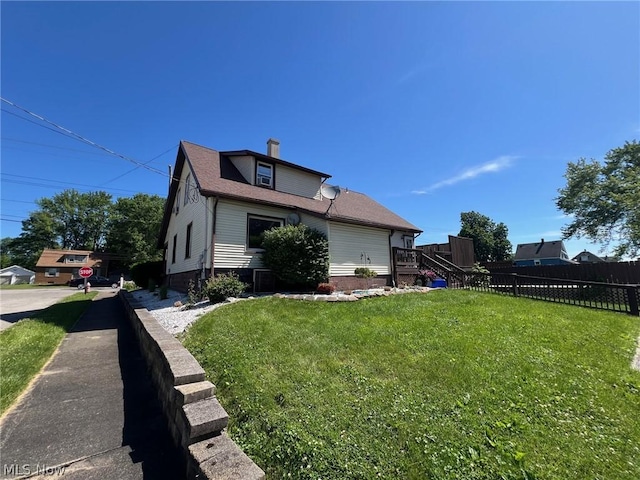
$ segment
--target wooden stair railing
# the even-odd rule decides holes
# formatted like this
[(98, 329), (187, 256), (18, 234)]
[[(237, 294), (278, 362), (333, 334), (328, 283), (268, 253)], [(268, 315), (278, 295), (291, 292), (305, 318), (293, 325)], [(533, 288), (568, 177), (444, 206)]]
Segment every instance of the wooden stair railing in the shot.
[(445, 259), (437, 255), (431, 256), (422, 253), (420, 260), (421, 268), (427, 268), (432, 270), (439, 276), (447, 280), (447, 284), (450, 288), (463, 287), (465, 286), (465, 274), (464, 270)]

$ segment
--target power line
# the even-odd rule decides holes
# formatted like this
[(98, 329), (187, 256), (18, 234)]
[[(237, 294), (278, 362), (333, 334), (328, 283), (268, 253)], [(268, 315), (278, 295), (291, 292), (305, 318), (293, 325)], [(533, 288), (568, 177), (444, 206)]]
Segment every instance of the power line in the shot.
[(135, 164), (145, 169), (166, 177), (169, 175), (165, 172), (148, 166), (143, 163), (126, 156), (118, 153), (108, 148), (94, 142), (62, 126), (55, 123), (8, 100), (0, 96), (0, 100), (42, 121), (47, 123), (64, 132), (76, 139), (90, 145), (102, 150), (110, 154)]
[(24, 201), (9, 199), (0, 198), (0, 201), (5, 202), (19, 203), (32, 204), (36, 204), (36, 202), (30, 201)]
[[(108, 184), (125, 176), (135, 171), (141, 167), (137, 166), (133, 168), (124, 173), (113, 178), (103, 183), (102, 185), (104, 185)], [(147, 162), (145, 162), (145, 166), (152, 162), (158, 158), (175, 149), (178, 145), (178, 144), (172, 146), (168, 149), (160, 154), (154, 157), (150, 160)]]
[[(28, 176), (19, 175), (2, 172), (0, 175), (4, 177), (11, 177), (29, 180), (36, 180), (53, 183), (58, 183), (62, 184), (89, 188), (100, 189), (101, 187), (97, 186), (77, 183), (60, 181)], [(49, 187), (54, 188), (62, 188), (62, 186), (29, 182), (23, 180), (3, 179), (3, 182), (9, 183), (30, 185), (33, 186)], [(113, 188), (109, 188), (105, 190), (126, 192), (127, 193), (140, 193), (136, 191)]]
[(1, 221), (12, 222), (18, 223), (22, 223), (22, 221), (18, 220), (14, 220), (2, 218), (0, 218)]
[(46, 147), (64, 150), (82, 153), (85, 154), (95, 155), (108, 156), (109, 154), (102, 152), (96, 152), (92, 151), (75, 149), (67, 147), (53, 145), (49, 144), (46, 144), (19, 139), (12, 138), (6, 137), (0, 137), (1, 140), (6, 141), (10, 141), (27, 144)]
[(34, 124), (40, 127), (50, 130), (54, 132), (70, 138), (74, 138), (73, 137), (63, 132), (47, 126), (36, 122), (28, 118), (19, 115), (15, 113), (5, 109), (0, 109), (1, 111), (14, 116), (21, 119)]

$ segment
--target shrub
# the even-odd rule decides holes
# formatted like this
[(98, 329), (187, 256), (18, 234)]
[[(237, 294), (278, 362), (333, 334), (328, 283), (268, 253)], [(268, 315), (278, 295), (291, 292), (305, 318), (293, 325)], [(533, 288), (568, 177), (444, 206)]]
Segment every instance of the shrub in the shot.
[(233, 271), (228, 274), (219, 274), (207, 280), (203, 291), (211, 303), (217, 303), (225, 300), (229, 297), (237, 297), (243, 293), (247, 286), (247, 284), (241, 282), (238, 276)]
[(471, 270), (470, 285), (475, 286), (487, 287), (490, 283), (489, 270), (482, 266), (478, 263), (475, 263)]
[(135, 290), (138, 288), (135, 282), (129, 281), (125, 282), (124, 281), (123, 287), (125, 290), (130, 292)]
[(168, 288), (166, 285), (162, 285), (159, 290), (159, 297), (162, 301), (163, 300), (168, 298)]
[(151, 279), (158, 285), (162, 283), (163, 273), (163, 261), (156, 261), (154, 262), (145, 262), (134, 265), (131, 269), (131, 277), (135, 284), (142, 288), (148, 287)]
[(321, 283), (316, 287), (316, 292), (320, 294), (330, 294), (334, 292), (335, 290), (335, 286), (329, 283)]
[(196, 283), (192, 280), (190, 280), (188, 286), (187, 294), (189, 299), (189, 305), (193, 305), (197, 303), (203, 299), (205, 295), (200, 287), (196, 285)]
[(296, 226), (290, 225), (274, 228), (264, 233), (263, 245), (264, 251), (262, 260), (265, 266), (273, 271), (274, 276), (288, 286), (311, 288), (327, 280), (329, 272), (329, 248), (326, 236), (322, 233), (305, 225), (301, 224)]
[(372, 278), (377, 276), (377, 272), (366, 267), (359, 267), (354, 270), (354, 274), (358, 277), (361, 278)]

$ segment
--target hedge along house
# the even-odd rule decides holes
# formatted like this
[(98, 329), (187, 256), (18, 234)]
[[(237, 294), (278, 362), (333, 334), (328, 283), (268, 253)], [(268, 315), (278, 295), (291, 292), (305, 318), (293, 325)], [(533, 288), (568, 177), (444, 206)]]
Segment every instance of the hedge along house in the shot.
[(364, 194), (329, 186), (325, 183), (330, 175), (287, 162), (279, 158), (279, 142), (270, 138), (266, 155), (247, 150), (221, 152), (184, 141), (180, 142), (164, 212), (158, 247), (164, 249), (164, 270), (170, 287), (185, 291), (190, 281), (199, 281), (219, 273), (236, 272), (242, 280), (253, 285), (254, 291), (274, 291), (274, 278), (261, 262), (261, 234), (268, 229), (284, 225), (301, 223), (324, 233), (329, 241), (330, 265), (330, 281), (340, 288), (354, 288), (363, 284), (354, 274), (355, 268), (365, 266), (376, 271), (379, 276), (372, 282), (381, 285), (392, 284), (392, 247), (413, 248), (414, 237), (422, 231)]

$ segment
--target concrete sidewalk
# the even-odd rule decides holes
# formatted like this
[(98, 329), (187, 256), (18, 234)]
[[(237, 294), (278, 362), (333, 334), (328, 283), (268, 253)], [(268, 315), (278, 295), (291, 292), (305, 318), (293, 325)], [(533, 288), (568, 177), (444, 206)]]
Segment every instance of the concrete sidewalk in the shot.
[(185, 467), (180, 453), (173, 446), (143, 359), (116, 292), (111, 291), (100, 293), (71, 332), (66, 336), (57, 352), (27, 393), (2, 420), (0, 438), (0, 478), (24, 477), (32, 478), (97, 479), (183, 479)]

